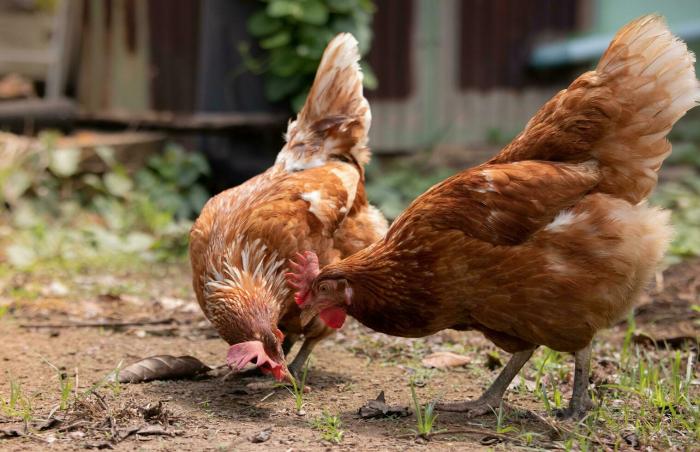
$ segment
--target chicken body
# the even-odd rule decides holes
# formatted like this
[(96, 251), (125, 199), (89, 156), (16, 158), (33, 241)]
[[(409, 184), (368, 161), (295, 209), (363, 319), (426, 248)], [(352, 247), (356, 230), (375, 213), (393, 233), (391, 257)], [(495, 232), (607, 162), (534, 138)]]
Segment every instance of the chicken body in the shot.
[(328, 45), (306, 103), (296, 120), (289, 125), (286, 144), (278, 156), (276, 164), (264, 173), (215, 196), (205, 205), (190, 234), (190, 256), (193, 273), (193, 285), (201, 308), (223, 338), (231, 345), (228, 360), (230, 366), (239, 369), (252, 361), (265, 372), (281, 379), (285, 373), (284, 355), (299, 336), (304, 335), (305, 342), (288, 370), (298, 372), (316, 343), (333, 331), (318, 320), (301, 327), (298, 309), (284, 279), (288, 259), (300, 250), (310, 249), (317, 253), (323, 265), (334, 262), (367, 246), (382, 237), (388, 225), (382, 214), (367, 202), (364, 190), (364, 166), (370, 158), (366, 145), (370, 119), (369, 107), (362, 93), (362, 75), (359, 69), (357, 43), (350, 34), (340, 34)]
[(420, 337), (445, 329), (478, 330), (500, 347), (515, 355), (491, 388), (477, 401), (438, 405), (442, 409), (482, 414), (497, 406), (507, 386), (538, 345), (576, 354), (576, 380), (571, 405), (564, 415), (581, 416), (590, 405), (587, 390), (590, 343), (596, 332), (622, 318), (631, 308), (661, 260), (670, 239), (669, 213), (646, 205), (645, 200), (656, 184), (658, 168), (671, 149), (666, 137), (673, 124), (700, 99), (692, 53), (668, 31), (661, 17), (647, 16), (630, 23), (618, 33), (595, 70), (584, 74), (553, 98), (537, 113), (518, 137), (490, 161), (449, 178), (418, 197), (392, 225), (384, 239), (338, 263), (318, 271), (309, 253), (299, 263), (306, 270), (289, 276), (292, 283), (302, 288), (300, 301), (309, 314), (319, 313), (330, 326), (339, 327), (348, 313), (372, 329), (397, 336)]

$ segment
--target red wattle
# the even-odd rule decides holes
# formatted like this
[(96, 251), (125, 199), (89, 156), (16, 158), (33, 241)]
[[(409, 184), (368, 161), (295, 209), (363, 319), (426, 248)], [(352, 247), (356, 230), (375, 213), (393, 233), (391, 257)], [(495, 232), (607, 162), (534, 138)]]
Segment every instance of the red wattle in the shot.
[(344, 309), (337, 307), (333, 307), (324, 310), (319, 313), (319, 316), (324, 323), (331, 328), (338, 329), (342, 327), (345, 321), (347, 315)]

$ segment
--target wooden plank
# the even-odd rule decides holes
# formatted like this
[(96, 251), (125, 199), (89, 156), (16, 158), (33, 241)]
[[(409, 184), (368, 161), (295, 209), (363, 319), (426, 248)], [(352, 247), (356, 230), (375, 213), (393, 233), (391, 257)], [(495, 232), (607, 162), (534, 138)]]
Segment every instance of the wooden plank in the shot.
[(278, 128), (283, 129), (288, 118), (287, 115), (266, 113), (195, 113), (191, 114), (170, 112), (131, 112), (123, 111), (101, 112), (81, 111), (78, 116), (78, 121), (83, 124), (124, 125), (132, 127), (151, 128), (179, 131), (209, 131), (226, 130), (242, 128)]

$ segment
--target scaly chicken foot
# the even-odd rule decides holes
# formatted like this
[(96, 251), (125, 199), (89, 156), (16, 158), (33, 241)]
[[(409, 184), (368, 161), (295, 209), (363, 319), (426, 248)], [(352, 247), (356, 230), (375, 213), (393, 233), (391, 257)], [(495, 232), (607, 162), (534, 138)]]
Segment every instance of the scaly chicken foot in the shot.
[(575, 359), (574, 382), (572, 397), (568, 408), (556, 410), (555, 414), (558, 419), (574, 419), (578, 420), (583, 418), (589, 410), (595, 407), (589, 395), (588, 389), (590, 369), (591, 349), (591, 343), (589, 345), (575, 353)]
[(530, 358), (536, 348), (533, 348), (528, 350), (517, 352), (513, 355), (496, 379), (486, 391), (482, 395), (479, 399), (471, 401), (447, 403), (440, 403), (436, 404), (435, 408), (442, 411), (461, 412), (467, 413), (467, 417), (473, 417), (491, 413), (500, 405), (504, 394), (510, 383), (524, 365)]
[(302, 377), (303, 373), (303, 369), (315, 345), (319, 342), (321, 338), (305, 338), (303, 343), (297, 354), (292, 362), (288, 367), (289, 372), (298, 380)]

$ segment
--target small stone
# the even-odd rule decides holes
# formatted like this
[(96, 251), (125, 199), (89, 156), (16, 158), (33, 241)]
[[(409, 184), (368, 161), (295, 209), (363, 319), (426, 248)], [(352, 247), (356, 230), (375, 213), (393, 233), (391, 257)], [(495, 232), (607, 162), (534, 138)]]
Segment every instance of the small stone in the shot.
[(85, 437), (85, 433), (81, 431), (73, 431), (69, 433), (68, 432), (68, 437), (72, 439), (76, 440), (83, 439), (81, 438)]
[(269, 427), (261, 431), (256, 434), (249, 437), (249, 441), (253, 443), (261, 443), (265, 442), (269, 440), (271, 436), (272, 427)]

